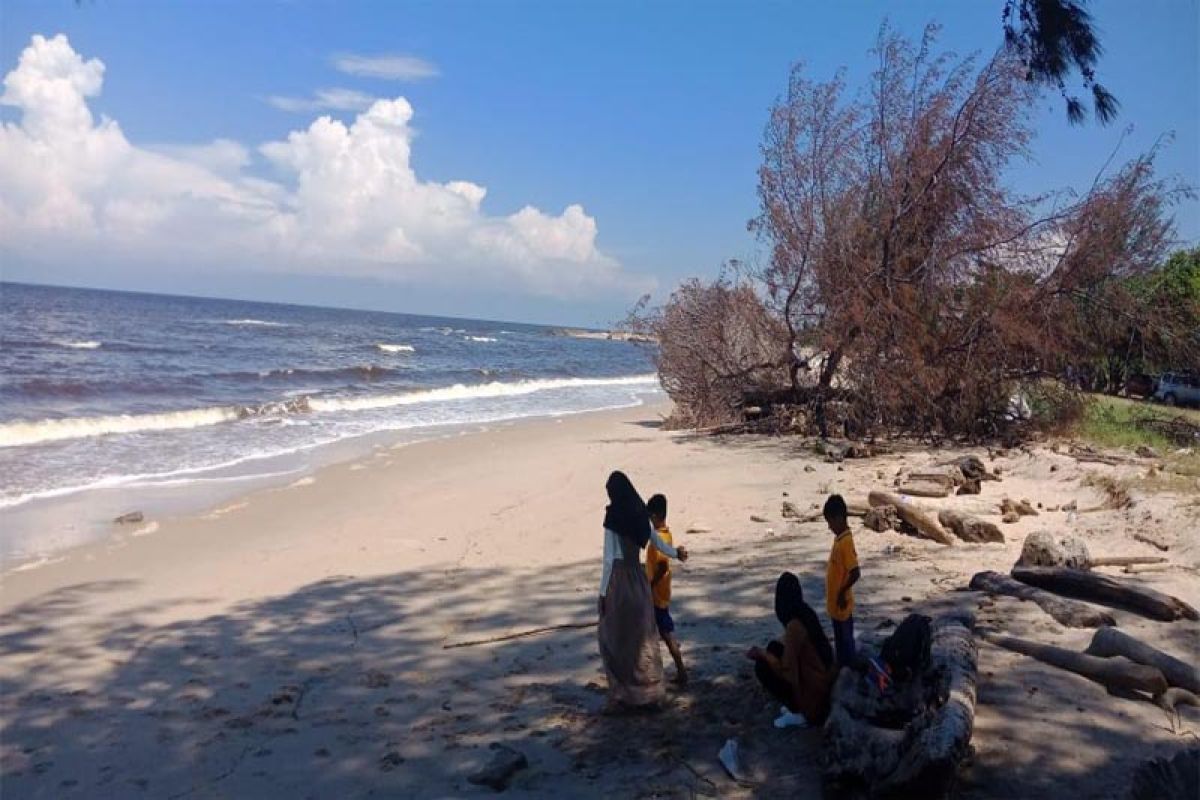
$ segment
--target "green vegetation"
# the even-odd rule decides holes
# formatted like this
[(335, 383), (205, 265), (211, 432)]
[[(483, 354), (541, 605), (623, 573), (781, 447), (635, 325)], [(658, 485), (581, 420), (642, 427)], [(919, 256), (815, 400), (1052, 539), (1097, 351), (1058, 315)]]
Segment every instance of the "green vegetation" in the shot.
[[(1144, 420), (1153, 419), (1171, 420), (1181, 416), (1189, 422), (1200, 426), (1200, 410), (1171, 408), (1109, 396), (1093, 396), (1084, 409), (1072, 433), (1079, 438), (1101, 447), (1117, 447), (1134, 449), (1145, 444), (1166, 456), (1181, 447), (1158, 432), (1144, 425)], [(1182, 458), (1188, 461), (1195, 461), (1200, 468), (1200, 453)]]

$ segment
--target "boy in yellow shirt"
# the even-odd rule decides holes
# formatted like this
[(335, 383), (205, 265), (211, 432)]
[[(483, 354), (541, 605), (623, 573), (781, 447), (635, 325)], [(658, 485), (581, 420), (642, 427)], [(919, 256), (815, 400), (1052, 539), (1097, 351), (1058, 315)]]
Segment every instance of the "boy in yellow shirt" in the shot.
[(852, 587), (860, 579), (860, 571), (851, 531), (848, 524), (848, 510), (844, 500), (840, 495), (834, 494), (829, 497), (824, 505), (823, 514), (828, 525), (835, 538), (831, 551), (826, 574), (826, 608), (832, 622), (837, 660), (841, 666), (851, 665), (855, 655), (855, 643), (853, 627), (854, 598)]
[[(675, 684), (685, 687), (688, 679), (679, 644), (674, 634), (675, 625), (669, 611), (671, 592), (671, 571), (669, 558), (658, 551), (652, 542), (647, 547), (645, 568), (651, 587), (656, 624), (661, 637), (670, 653), (676, 668)], [(667, 500), (663, 494), (655, 494), (646, 502), (651, 522), (667, 545), (673, 545), (672, 536), (666, 524)], [(677, 547), (681, 558), (686, 557), (684, 547)]]

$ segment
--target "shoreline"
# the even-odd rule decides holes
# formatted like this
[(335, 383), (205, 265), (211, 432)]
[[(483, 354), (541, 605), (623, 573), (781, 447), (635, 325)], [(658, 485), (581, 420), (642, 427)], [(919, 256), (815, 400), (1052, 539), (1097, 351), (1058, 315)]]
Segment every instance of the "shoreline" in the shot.
[[(285, 453), (246, 458), (232, 464), (163, 475), (134, 475), (111, 484), (69, 488), (0, 509), (0, 527), (6, 532), (0, 546), (0, 577), (61, 560), (72, 551), (113, 537), (146, 535), (163, 521), (204, 515), (262, 490), (280, 489), (312, 477), (326, 468), (369, 457), (376, 453), (443, 439), (484, 434), (497, 428), (540, 421), (621, 411), (666, 403), (660, 390), (641, 392), (635, 401), (606, 407), (576, 411), (533, 412), (494, 420), (443, 423), (409, 428), (376, 431), (301, 447)], [(116, 523), (118, 516), (141, 511), (146, 521), (133, 524)], [(43, 541), (26, 545), (34, 537)]]

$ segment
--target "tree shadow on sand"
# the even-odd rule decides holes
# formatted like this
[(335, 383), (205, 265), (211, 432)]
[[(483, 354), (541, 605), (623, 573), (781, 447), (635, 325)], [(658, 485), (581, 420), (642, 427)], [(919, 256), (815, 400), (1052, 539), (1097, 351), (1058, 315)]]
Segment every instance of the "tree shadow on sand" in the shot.
[[(776, 575), (785, 568), (800, 573), (807, 597), (820, 610), (827, 536), (808, 525), (798, 533), (708, 551), (694, 538), (695, 559), (677, 570), (674, 612), (694, 683), (657, 715), (602, 717), (603, 681), (593, 628), (563, 630), (490, 644), (445, 649), (443, 645), (498, 636), (539, 626), (590, 621), (594, 617), (596, 562), (529, 569), (410, 570), (379, 577), (332, 577), (283, 596), (241, 603), (220, 614), (157, 625), (146, 620), (164, 608), (126, 608), (107, 616), (88, 610), (94, 597), (127, 591), (133, 584), (118, 581), (73, 586), (24, 603), (1, 618), (0, 772), (4, 797), (440, 797), (491, 793), (465, 780), (488, 760), (494, 741), (519, 749), (531, 762), (515, 779), (508, 794), (537, 796), (691, 797), (696, 796), (819, 796), (819, 731), (775, 730), (770, 724), (777, 710), (755, 683), (743, 650), (776, 634), (771, 597)], [(1113, 786), (1113, 767), (1055, 759), (1055, 753), (1095, 736), (1115, 752), (1132, 750), (1142, 727), (1116, 716), (1069, 719), (1064, 711), (1062, 740), (1046, 743), (1046, 758), (1035, 764), (1004, 763), (1003, 749), (988, 754), (983, 779), (1010, 766), (1037, 771), (1004, 783), (1073, 796), (1080, 767)], [(887, 579), (901, 568), (892, 557), (865, 558), (860, 630), (865, 640), (881, 637), (909, 609), (948, 595), (934, 571), (928, 592), (915, 597)], [(1024, 671), (1013, 669), (985, 680), (980, 700), (1001, 707), (1010, 720), (1031, 712)], [(739, 739), (746, 781), (735, 784), (722, 770), (715, 756), (726, 738)], [(1063, 674), (1042, 679), (1046, 682), (1081, 680)], [(975, 784), (976, 796), (989, 796), (986, 785)]]

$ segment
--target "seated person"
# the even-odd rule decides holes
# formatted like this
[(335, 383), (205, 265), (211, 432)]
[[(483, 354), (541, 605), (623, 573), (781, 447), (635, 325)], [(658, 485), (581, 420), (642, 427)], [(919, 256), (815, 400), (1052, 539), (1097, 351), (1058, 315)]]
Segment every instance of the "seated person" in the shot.
[(781, 716), (775, 720), (776, 727), (801, 726), (823, 723), (829, 712), (831, 689), (837, 672), (832, 648), (814, 611), (804, 600), (799, 578), (786, 571), (778, 578), (775, 596), (776, 616), (784, 627), (782, 642), (772, 640), (765, 650), (753, 646), (746, 654), (755, 664), (756, 676), (770, 694), (782, 702)]

